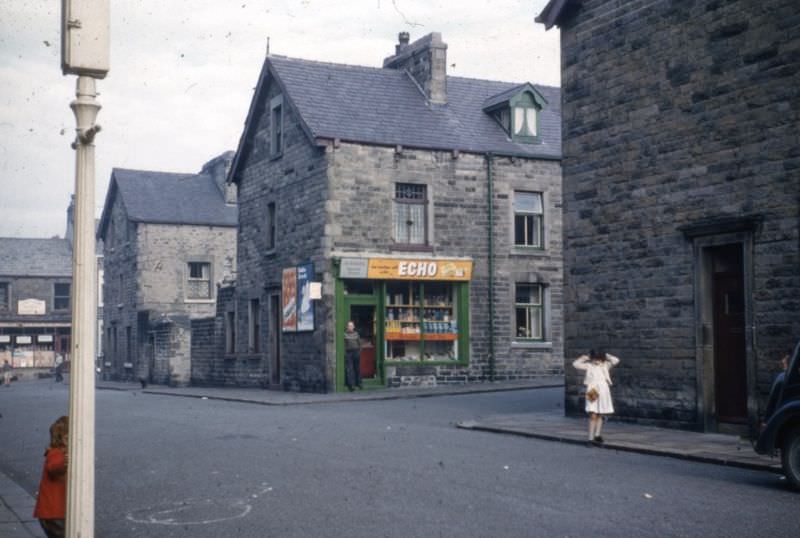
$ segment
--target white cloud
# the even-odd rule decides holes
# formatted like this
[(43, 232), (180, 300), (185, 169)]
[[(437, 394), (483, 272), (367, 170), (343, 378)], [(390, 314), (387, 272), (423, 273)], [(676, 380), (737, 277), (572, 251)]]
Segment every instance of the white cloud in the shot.
[[(101, 208), (112, 166), (173, 171), (198, 171), (203, 163), (226, 150), (235, 149), (270, 38), (270, 53), (340, 63), (380, 66), (384, 57), (393, 53), (398, 31), (410, 31), (412, 40), (438, 30), (448, 44), (449, 75), (559, 85), (559, 32), (547, 32), (533, 20), (547, 0), (426, 0), (141, 0), (111, 3), (111, 70), (107, 78), (98, 82), (101, 132), (97, 138), (97, 206)], [(0, 2), (0, 19), (5, 27), (0, 35), (0, 207), (0, 236), (48, 236), (63, 234), (65, 211), (74, 182), (74, 154), (69, 145), (74, 137), (74, 119), (68, 103), (74, 98), (74, 77), (63, 77), (60, 72), (60, 14), (57, 1)]]

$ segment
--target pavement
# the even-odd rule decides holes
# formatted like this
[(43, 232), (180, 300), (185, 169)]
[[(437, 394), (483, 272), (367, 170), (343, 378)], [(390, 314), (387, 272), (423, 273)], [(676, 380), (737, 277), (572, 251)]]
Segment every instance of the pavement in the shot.
[[(706, 433), (645, 426), (611, 420), (606, 422), (602, 431), (604, 443), (596, 448), (641, 453), (719, 465), (774, 472), (780, 472), (780, 459), (756, 454), (749, 440), (735, 435)], [(464, 421), (457, 423), (457, 427), (464, 429), (515, 435), (572, 444), (587, 445), (587, 419), (583, 417), (567, 417), (557, 412), (540, 412), (538, 413), (514, 414), (486, 417), (476, 421)]]
[(479, 382), (461, 385), (448, 385), (432, 387), (375, 388), (339, 393), (305, 393), (253, 388), (217, 387), (171, 387), (159, 385), (149, 385), (143, 389), (139, 383), (112, 382), (98, 380), (95, 387), (99, 390), (112, 390), (135, 391), (145, 394), (207, 399), (275, 406), (343, 403), (360, 401), (393, 400), (494, 392), (563, 387), (563, 376), (549, 376), (523, 381), (497, 382)]
[(4, 538), (45, 538), (45, 535), (36, 519), (32, 516), (36, 500), (22, 488), (0, 471), (0, 535)]

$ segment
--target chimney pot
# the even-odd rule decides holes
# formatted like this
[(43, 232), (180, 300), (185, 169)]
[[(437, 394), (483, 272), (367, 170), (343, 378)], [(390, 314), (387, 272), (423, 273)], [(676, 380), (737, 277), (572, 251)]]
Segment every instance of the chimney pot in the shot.
[(400, 32), (398, 35), (398, 39), (399, 43), (396, 46), (396, 50), (395, 54), (401, 54), (402, 50), (408, 47), (410, 39), (410, 34), (407, 32)]

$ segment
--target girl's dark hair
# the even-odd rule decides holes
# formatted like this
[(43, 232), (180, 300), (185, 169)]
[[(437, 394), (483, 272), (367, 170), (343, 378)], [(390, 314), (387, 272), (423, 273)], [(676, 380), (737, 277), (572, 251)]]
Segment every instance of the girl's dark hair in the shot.
[(600, 348), (594, 348), (589, 351), (589, 356), (591, 359), (598, 360), (606, 360), (606, 351)]

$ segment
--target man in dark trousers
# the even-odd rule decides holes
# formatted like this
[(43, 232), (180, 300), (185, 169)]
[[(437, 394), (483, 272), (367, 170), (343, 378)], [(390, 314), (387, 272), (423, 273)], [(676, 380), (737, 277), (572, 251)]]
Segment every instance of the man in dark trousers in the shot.
[(361, 346), (359, 333), (355, 330), (355, 325), (352, 320), (347, 323), (344, 335), (345, 359), (345, 381), (350, 392), (354, 391), (354, 385), (360, 389), (363, 388), (360, 372), (360, 350)]

